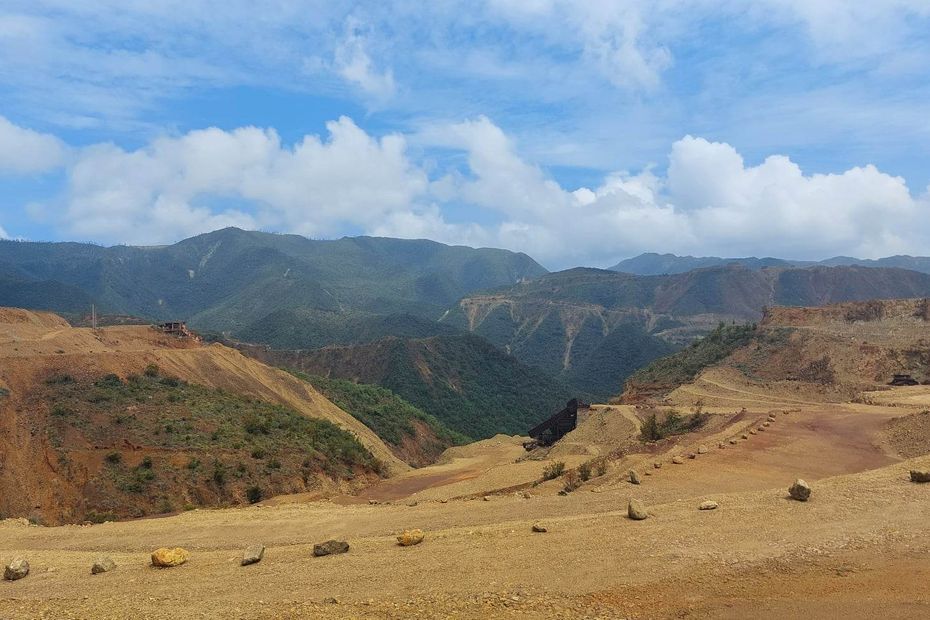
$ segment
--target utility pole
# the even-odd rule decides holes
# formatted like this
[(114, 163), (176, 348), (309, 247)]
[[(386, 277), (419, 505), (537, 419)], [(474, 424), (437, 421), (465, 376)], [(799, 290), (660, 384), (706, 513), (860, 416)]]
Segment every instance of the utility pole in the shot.
[(96, 330), (97, 326), (95, 307), (94, 303), (93, 305), (92, 303), (92, 329)]

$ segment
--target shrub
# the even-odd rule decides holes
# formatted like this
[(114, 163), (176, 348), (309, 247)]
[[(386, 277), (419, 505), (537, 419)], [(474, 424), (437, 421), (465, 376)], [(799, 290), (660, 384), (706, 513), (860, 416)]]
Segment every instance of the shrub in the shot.
[(563, 477), (564, 483), (563, 490), (567, 492), (572, 492), (581, 486), (582, 482), (581, 478), (577, 471), (573, 470), (568, 470)]
[(163, 377), (160, 381), (161, 384), (168, 387), (178, 387), (181, 385), (181, 381), (176, 377)]
[(224, 465), (220, 461), (216, 460), (214, 463), (214, 467), (213, 471), (212, 478), (215, 484), (220, 487), (224, 485), (226, 481), (226, 470)]
[(201, 466), (201, 462), (197, 457), (191, 457), (186, 466), (189, 470), (193, 471), (199, 469)]
[(605, 458), (599, 458), (594, 461), (594, 471), (596, 476), (601, 476), (605, 475), (608, 469), (608, 460)]
[(61, 418), (66, 417), (72, 415), (72, 411), (66, 407), (61, 405), (57, 405), (52, 408), (51, 412), (50, 412), (52, 416)]
[(159, 373), (159, 368), (156, 364), (152, 363), (146, 366), (143, 373), (146, 377), (153, 378), (158, 377)]
[(153, 459), (149, 456), (144, 457), (139, 466), (140, 468), (147, 469), (152, 469), (153, 465)]
[(919, 301), (916, 309), (914, 313), (914, 316), (921, 319), (925, 321), (930, 321), (930, 299), (925, 298)]
[(122, 463), (122, 455), (118, 452), (111, 452), (104, 458), (108, 464), (115, 465)]
[(257, 486), (250, 486), (246, 491), (246, 497), (250, 504), (254, 504), (262, 500), (263, 492), (261, 488)]
[(95, 383), (96, 386), (102, 388), (118, 388), (123, 386), (123, 381), (115, 374), (111, 373), (106, 375)]
[(857, 304), (847, 310), (845, 316), (846, 322), (865, 321), (871, 321), (881, 319), (884, 315), (884, 306), (881, 301), (873, 300)]
[(578, 468), (578, 475), (582, 481), (587, 481), (591, 478), (592, 472), (592, 466), (590, 462), (586, 462), (581, 464)]
[(251, 451), (251, 458), (259, 460), (264, 459), (265, 455), (265, 451), (260, 448), (256, 448)]
[(73, 383), (74, 379), (71, 375), (62, 373), (57, 373), (52, 375), (45, 380), (45, 383), (49, 385), (56, 385)]
[(559, 462), (555, 462), (545, 467), (543, 471), (543, 480), (551, 480), (559, 477), (565, 472), (565, 463), (560, 461)]

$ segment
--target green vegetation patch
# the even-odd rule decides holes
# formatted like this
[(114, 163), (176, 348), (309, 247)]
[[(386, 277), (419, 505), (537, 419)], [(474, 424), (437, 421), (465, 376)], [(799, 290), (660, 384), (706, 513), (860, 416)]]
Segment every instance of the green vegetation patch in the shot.
[(644, 422), (641, 429), (641, 437), (643, 441), (658, 441), (667, 437), (696, 431), (705, 425), (709, 418), (708, 414), (697, 412), (684, 416), (675, 410), (670, 410), (660, 422), (656, 413), (652, 413)]
[(405, 437), (416, 437), (415, 421), (422, 422), (441, 440), (448, 445), (460, 445), (469, 441), (465, 436), (449, 429), (433, 416), (412, 405), (389, 390), (376, 385), (355, 383), (347, 380), (326, 378), (318, 375), (309, 375), (294, 371), (294, 375), (310, 383), (336, 405), (353, 416), (375, 432), (384, 441), (395, 446), (400, 445)]
[(627, 384), (628, 388), (651, 387), (658, 386), (668, 391), (693, 380), (704, 369), (723, 360), (737, 349), (751, 342), (756, 334), (756, 324), (734, 325), (721, 324), (711, 332), (682, 350), (669, 356), (658, 359), (633, 374)]

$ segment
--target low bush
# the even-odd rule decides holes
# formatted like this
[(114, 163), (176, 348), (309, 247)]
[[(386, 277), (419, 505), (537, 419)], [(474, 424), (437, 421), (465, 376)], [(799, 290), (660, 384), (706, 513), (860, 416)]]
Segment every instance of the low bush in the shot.
[(568, 470), (563, 477), (564, 483), (563, 490), (570, 493), (580, 487), (583, 482), (579, 473), (575, 470)]
[(559, 477), (565, 472), (565, 463), (560, 461), (559, 462), (555, 462), (545, 467), (543, 471), (543, 480), (551, 480)]
[(591, 478), (592, 474), (592, 466), (590, 461), (581, 464), (578, 468), (578, 475), (582, 481), (587, 481)]
[(259, 502), (263, 497), (263, 493), (261, 488), (257, 486), (252, 486), (247, 489), (246, 494), (247, 500), (252, 504)]

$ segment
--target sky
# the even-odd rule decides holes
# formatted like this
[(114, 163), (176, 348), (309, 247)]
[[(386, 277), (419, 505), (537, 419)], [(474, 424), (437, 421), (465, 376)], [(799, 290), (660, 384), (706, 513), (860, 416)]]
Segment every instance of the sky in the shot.
[(870, 258), (896, 254), (930, 255), (930, 4), (924, 0), (471, 0), (330, 2), (313, 0), (4, 0), (0, 2), (0, 238), (150, 245), (167, 243), (226, 226), (327, 238), (366, 234), (525, 251), (551, 270), (580, 265), (605, 267), (641, 252), (820, 259), (842, 254)]

